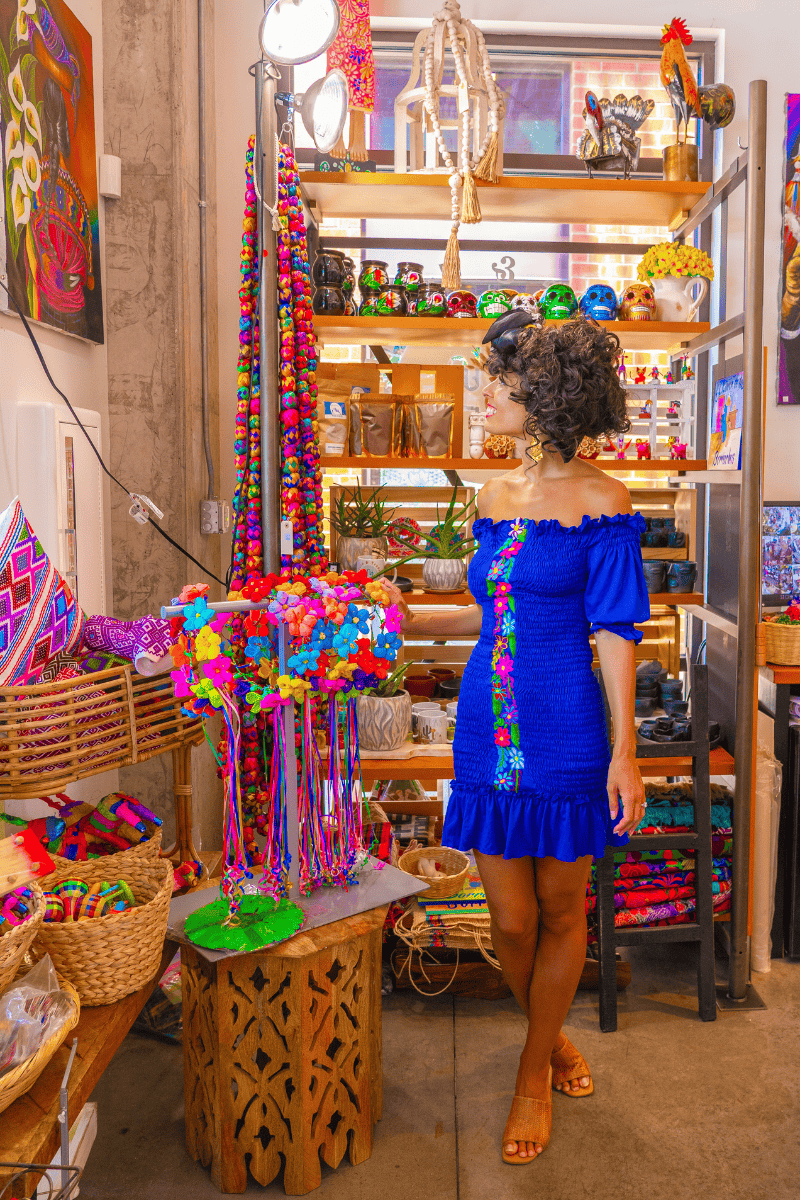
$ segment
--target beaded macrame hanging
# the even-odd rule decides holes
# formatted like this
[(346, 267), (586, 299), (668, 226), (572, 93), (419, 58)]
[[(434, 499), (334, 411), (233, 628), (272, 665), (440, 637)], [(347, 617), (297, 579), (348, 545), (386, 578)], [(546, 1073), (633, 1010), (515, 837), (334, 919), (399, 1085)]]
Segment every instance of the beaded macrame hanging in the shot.
[[(458, 232), (461, 223), (472, 224), (482, 220), (475, 179), (497, 182), (498, 145), (499, 123), (506, 112), (503, 97), (492, 75), (483, 33), (471, 21), (462, 17), (458, 0), (445, 0), (443, 7), (434, 17), (425, 44), (423, 61), (424, 97), (423, 106), (434, 132), (442, 159), (450, 171), (451, 209), (452, 223), (442, 271), (442, 285), (446, 288), (460, 288), (461, 278)], [(444, 63), (445, 40), (453, 55), (458, 93), (458, 126), (459, 148), (457, 165), (446, 145), (441, 126), (439, 109)], [(485, 89), (488, 99), (487, 131), (479, 144), (471, 154), (470, 133), (474, 123), (469, 97), (478, 85)]]

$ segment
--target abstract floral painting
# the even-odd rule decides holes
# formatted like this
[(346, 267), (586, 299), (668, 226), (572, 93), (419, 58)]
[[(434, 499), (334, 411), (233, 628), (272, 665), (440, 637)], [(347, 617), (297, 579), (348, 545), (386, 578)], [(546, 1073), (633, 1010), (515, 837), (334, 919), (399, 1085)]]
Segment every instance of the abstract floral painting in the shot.
[(786, 98), (787, 123), (785, 148), (784, 213), (780, 301), (780, 341), (778, 371), (778, 404), (800, 404), (800, 94), (790, 94)]
[[(3, 191), (3, 220), (0, 224), (0, 265), (14, 300), (27, 316), (97, 342), (103, 342), (103, 326), (98, 227), (98, 200), (91, 37), (63, 0), (0, 0), (0, 145)], [(0, 306), (13, 309), (4, 291), (0, 290)]]

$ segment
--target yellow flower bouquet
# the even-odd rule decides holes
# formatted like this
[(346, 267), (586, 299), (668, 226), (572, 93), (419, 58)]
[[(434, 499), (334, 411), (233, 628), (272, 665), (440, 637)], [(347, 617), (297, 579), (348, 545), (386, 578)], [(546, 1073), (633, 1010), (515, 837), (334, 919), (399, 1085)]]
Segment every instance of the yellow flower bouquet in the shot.
[(681, 277), (703, 276), (711, 281), (714, 277), (714, 268), (710, 257), (702, 250), (693, 246), (679, 243), (662, 243), (652, 247), (645, 253), (638, 266), (637, 272), (639, 280), (646, 282), (651, 279), (665, 278), (671, 275)]

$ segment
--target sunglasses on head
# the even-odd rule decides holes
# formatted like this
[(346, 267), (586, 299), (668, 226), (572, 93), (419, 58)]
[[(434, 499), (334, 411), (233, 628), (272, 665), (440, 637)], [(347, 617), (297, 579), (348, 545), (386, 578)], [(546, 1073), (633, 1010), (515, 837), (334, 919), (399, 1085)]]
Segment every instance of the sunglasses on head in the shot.
[(543, 322), (541, 316), (535, 316), (523, 309), (515, 309), (498, 317), (493, 321), (482, 340), (482, 345), (489, 345), (490, 351), (502, 351), (516, 347), (523, 332), (530, 328), (541, 328)]

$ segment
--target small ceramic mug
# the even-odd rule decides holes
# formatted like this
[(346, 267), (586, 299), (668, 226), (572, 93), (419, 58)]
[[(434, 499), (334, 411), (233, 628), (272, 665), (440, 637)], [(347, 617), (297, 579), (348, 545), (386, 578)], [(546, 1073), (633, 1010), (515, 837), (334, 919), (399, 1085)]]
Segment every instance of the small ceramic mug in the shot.
[(441, 711), (437, 713), (427, 712), (418, 715), (418, 724), (422, 741), (431, 744), (442, 744), (447, 742), (448, 719), (447, 714)]
[(456, 718), (457, 714), (458, 700), (454, 700), (449, 702), (446, 706), (446, 713), (448, 717)]
[[(379, 555), (367, 554), (358, 557), (356, 561), (356, 568), (358, 571), (365, 570), (369, 576), (372, 580), (383, 573), (387, 566), (386, 559)], [(389, 582), (394, 583), (397, 577), (397, 568), (393, 568), (391, 579), (386, 576)]]
[(427, 715), (435, 715), (441, 713), (441, 709), (438, 703), (425, 701), (412, 704), (412, 740), (418, 742), (423, 740), (420, 727), (420, 722), (423, 717)]

